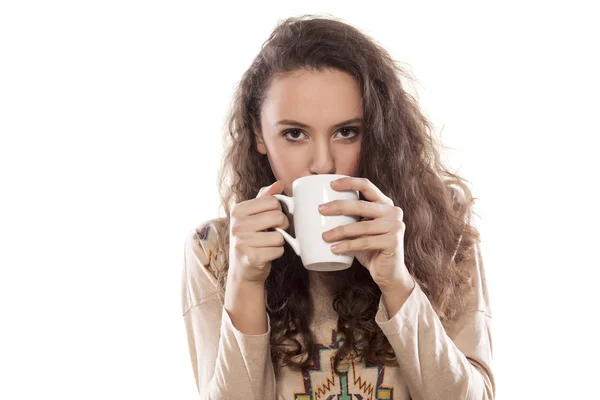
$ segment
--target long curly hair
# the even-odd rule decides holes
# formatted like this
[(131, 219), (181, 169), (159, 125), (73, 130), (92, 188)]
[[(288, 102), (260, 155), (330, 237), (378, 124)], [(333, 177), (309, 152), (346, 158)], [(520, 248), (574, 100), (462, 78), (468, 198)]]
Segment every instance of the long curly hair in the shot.
[[(370, 37), (339, 19), (328, 16), (304, 15), (280, 21), (237, 86), (227, 123), (227, 133), (224, 138), (225, 152), (218, 179), (221, 203), (227, 217), (219, 219), (218, 230), (225, 255), (229, 254), (229, 235), (230, 213), (235, 204), (255, 198), (262, 187), (270, 185), (276, 180), (266, 157), (257, 151), (253, 125), (260, 126), (260, 110), (269, 84), (276, 75), (299, 69), (317, 70), (335, 69), (350, 73), (359, 84), (363, 102), (364, 134), (362, 139), (357, 176), (366, 177), (403, 209), (406, 228), (404, 236), (405, 264), (430, 301), (444, 327), (462, 308), (466, 297), (470, 292), (469, 266), (475, 262), (473, 247), (479, 239), (479, 232), (469, 221), (475, 199), (464, 179), (446, 169), (442, 164), (439, 153), (440, 145), (432, 135), (432, 124), (419, 109), (416, 95), (412, 95), (403, 87), (414, 80), (409, 72)], [(265, 283), (267, 310), (271, 323), (271, 353), (275, 368), (286, 366), (299, 369), (309, 366), (315, 340), (308, 326), (313, 310), (310, 299), (308, 273), (291, 247), (286, 242), (283, 256), (273, 261), (270, 274)], [(398, 365), (392, 347), (375, 322), (381, 292), (367, 269), (355, 260), (350, 268), (335, 273), (333, 309), (339, 314), (337, 328), (345, 337), (334, 359), (334, 370), (339, 374), (339, 363), (348, 355), (369, 361), (380, 361), (387, 365)], [(217, 277), (221, 299), (224, 295), (228, 264), (227, 260)]]

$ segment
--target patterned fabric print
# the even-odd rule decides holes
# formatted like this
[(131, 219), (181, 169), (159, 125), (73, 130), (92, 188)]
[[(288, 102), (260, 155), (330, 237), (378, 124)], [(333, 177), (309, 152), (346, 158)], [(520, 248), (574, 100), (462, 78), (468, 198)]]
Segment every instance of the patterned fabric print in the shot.
[[(216, 232), (212, 232), (215, 236), (214, 238), (209, 236), (211, 233), (211, 225), (206, 223), (201, 229), (196, 231), (196, 233), (194, 237), (197, 243), (202, 247), (206, 254), (208, 259), (208, 263), (204, 267), (216, 278), (216, 273), (213, 267), (213, 262), (216, 261), (219, 254), (219, 243), (216, 236)], [(210, 243), (215, 240), (214, 244)]]
[[(357, 372), (358, 362), (351, 356), (346, 360), (342, 361), (339, 368), (343, 375), (337, 375), (334, 370), (334, 356), (344, 339), (344, 335), (332, 328), (332, 336), (331, 345), (316, 344), (314, 349), (312, 367), (306, 368), (302, 371), (305, 393), (295, 393), (295, 400), (393, 400), (393, 388), (382, 386), (385, 369), (383, 362), (363, 363), (363, 370)], [(323, 371), (323, 366), (329, 364), (329, 368)]]

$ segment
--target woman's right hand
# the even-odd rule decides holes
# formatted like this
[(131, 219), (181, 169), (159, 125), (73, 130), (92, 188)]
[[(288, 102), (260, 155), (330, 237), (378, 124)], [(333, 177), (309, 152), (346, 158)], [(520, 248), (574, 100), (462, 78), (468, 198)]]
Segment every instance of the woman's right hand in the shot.
[(282, 234), (276, 231), (266, 231), (270, 228), (277, 227), (287, 230), (289, 226), (289, 220), (283, 212), (279, 200), (272, 195), (279, 194), (283, 191), (283, 184), (279, 180), (271, 185), (261, 188), (256, 198), (245, 201), (235, 205), (230, 216), (230, 242), (228, 279), (233, 279), (239, 282), (247, 282), (264, 284), (271, 270), (271, 261), (281, 257), (284, 253), (284, 239)]

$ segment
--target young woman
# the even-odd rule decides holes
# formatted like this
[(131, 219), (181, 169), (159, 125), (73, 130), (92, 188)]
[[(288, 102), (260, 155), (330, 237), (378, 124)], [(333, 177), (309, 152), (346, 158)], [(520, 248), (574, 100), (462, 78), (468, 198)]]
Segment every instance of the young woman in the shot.
[[(492, 370), (491, 316), (476, 224), (472, 218), (474, 199), (464, 179), (447, 171), (441, 163), (431, 126), (413, 97), (406, 92), (400, 77), (409, 77), (384, 49), (358, 30), (338, 20), (303, 16), (282, 21), (276, 28), (240, 81), (228, 125), (228, 146), (220, 175), (222, 203), (227, 215), (198, 225), (186, 240), (182, 288), (183, 311), (195, 379), (202, 399), (494, 399), (495, 385)], [(349, 176), (332, 184), (335, 190), (359, 190), (360, 201), (333, 202), (320, 213), (360, 216), (359, 222), (323, 234), (326, 242), (341, 241), (336, 253), (352, 252), (356, 258), (348, 270), (327, 273), (308, 271), (274, 226), (293, 232), (293, 222), (273, 194), (282, 193), (292, 196), (292, 181), (311, 174), (341, 174)]]

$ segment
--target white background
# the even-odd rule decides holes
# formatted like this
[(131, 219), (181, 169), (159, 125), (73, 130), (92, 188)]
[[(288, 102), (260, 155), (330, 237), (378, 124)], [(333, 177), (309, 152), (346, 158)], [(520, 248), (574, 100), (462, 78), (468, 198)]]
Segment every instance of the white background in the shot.
[(420, 103), (450, 150), (444, 156), (471, 183), (481, 216), (482, 248), (493, 300), (495, 371), (498, 399), (561, 399), (594, 398), (598, 393), (598, 274), (600, 246), (598, 200), (598, 47), (599, 27), (593, 8), (572, 2), (521, 2), (484, 5), (479, 2), (357, 2), (302, 1), (293, 6), (281, 1), (207, 4), (199, 1), (3, 1), (0, 10), (0, 399), (192, 399), (197, 398), (181, 314), (180, 283), (184, 238), (195, 226), (219, 212), (216, 182), (225, 117), (234, 86), (276, 24), (282, 18), (303, 13), (328, 13), (346, 20), (379, 41), (397, 59), (408, 64), (419, 81)]

